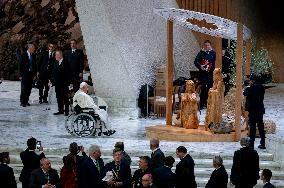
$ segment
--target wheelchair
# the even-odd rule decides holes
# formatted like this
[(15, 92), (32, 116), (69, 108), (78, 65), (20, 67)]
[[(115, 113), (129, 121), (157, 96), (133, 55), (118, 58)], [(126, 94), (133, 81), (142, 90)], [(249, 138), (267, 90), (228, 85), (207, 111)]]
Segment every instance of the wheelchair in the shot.
[[(101, 136), (104, 135), (109, 136), (115, 133), (115, 130), (108, 130), (104, 121), (101, 120), (98, 114), (96, 114), (94, 109), (90, 108), (81, 108), (80, 106), (76, 105), (73, 112), (66, 118), (65, 123), (65, 127), (68, 132), (69, 133), (74, 136), (83, 137), (97, 136)], [(103, 128), (108, 131), (103, 132)]]

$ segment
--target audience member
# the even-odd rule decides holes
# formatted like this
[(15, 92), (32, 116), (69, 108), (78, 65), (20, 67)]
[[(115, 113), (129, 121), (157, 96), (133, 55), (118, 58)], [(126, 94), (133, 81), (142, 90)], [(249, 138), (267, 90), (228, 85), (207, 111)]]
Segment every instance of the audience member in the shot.
[(136, 170), (133, 175), (132, 179), (131, 183), (132, 181), (132, 188), (142, 188), (142, 177), (146, 174), (151, 174), (152, 170), (151, 172), (150, 164), (151, 160), (150, 157), (146, 156), (142, 156), (140, 157), (139, 158), (139, 169)]
[(0, 154), (0, 179), (1, 187), (6, 188), (17, 188), (17, 184), (16, 183), (13, 169), (7, 165), (11, 162), (10, 161), (9, 152), (3, 152), (1, 153)]
[(62, 188), (78, 188), (78, 176), (76, 162), (76, 156), (72, 154), (68, 154), (68, 155), (63, 157), (63, 162), (64, 166), (62, 168), (60, 173), (60, 177)]
[(230, 179), (232, 184), (237, 188), (241, 188), (245, 187), (247, 188), (251, 188), (255, 186), (259, 177), (259, 158), (258, 154), (255, 150), (250, 147), (250, 139), (246, 137), (245, 138), (241, 138), (240, 143), (242, 147), (242, 148), (236, 151), (235, 152), (233, 158), (233, 164), (232, 166)]
[(120, 149), (116, 148), (113, 151), (113, 156), (114, 160), (111, 162), (106, 164), (105, 167), (107, 173), (109, 171), (113, 173), (113, 179), (111, 184), (113, 187), (128, 188), (129, 188), (131, 179), (131, 170), (129, 165), (123, 160), (122, 159), (122, 152)]
[(200, 103), (200, 109), (206, 108), (208, 96), (208, 92), (209, 90), (213, 85), (213, 72), (215, 68), (216, 52), (212, 49), (210, 40), (206, 40), (203, 44), (203, 47), (197, 55), (194, 62), (195, 66), (199, 69), (199, 76), (198, 80), (201, 84)]
[(151, 157), (151, 167), (154, 169), (160, 167), (164, 165), (164, 161), (165, 157), (163, 152), (160, 150), (159, 145), (159, 139), (155, 138), (154, 138), (150, 140), (150, 149), (152, 150)]
[(49, 90), (49, 80), (50, 80), (53, 68), (55, 62), (54, 45), (53, 43), (49, 43), (48, 46), (48, 50), (41, 52), (38, 62), (37, 66), (39, 83), (39, 103), (48, 103), (47, 99)]
[(132, 163), (130, 156), (125, 152), (124, 147), (124, 143), (122, 142), (116, 142), (115, 146), (113, 147), (120, 149), (122, 152), (122, 159), (126, 161), (128, 164), (129, 165), (131, 165), (131, 161)]
[(97, 145), (92, 145), (89, 149), (89, 157), (88, 157), (85, 159), (80, 167), (79, 175), (78, 175), (80, 179), (79, 184), (79, 188), (86, 188), (103, 187), (107, 185), (107, 182), (104, 182), (101, 177), (101, 173), (100, 173), (103, 168), (100, 166), (98, 161), (97, 160), (99, 157), (101, 152), (100, 151), (100, 147)]
[(153, 173), (153, 180), (155, 185), (159, 188), (174, 188), (176, 183), (176, 177), (175, 173), (172, 172), (171, 168), (172, 168), (175, 161), (175, 160), (172, 156), (169, 156), (165, 157), (164, 165), (158, 168), (154, 169), (152, 175)]
[(208, 182), (205, 187), (206, 188), (227, 188), (228, 180), (228, 175), (224, 166), (223, 165), (223, 161), (221, 157), (219, 156), (215, 156), (213, 159), (213, 166), (215, 169), (212, 173), (210, 178)]
[(274, 185), (270, 183), (270, 180), (272, 176), (272, 174), (271, 170), (267, 169), (263, 169), (262, 173), (261, 174), (261, 180), (262, 180), (264, 184), (263, 188), (275, 188), (275, 187)]
[(28, 48), (21, 56), (19, 64), (19, 77), (21, 81), (21, 91), (20, 98), (21, 106), (23, 107), (30, 106), (29, 101), (28, 103), (29, 99), (31, 93), (33, 82), (36, 76), (37, 70), (36, 57), (34, 51), (35, 53), (35, 46), (32, 44), (28, 44)]
[(30, 183), (30, 188), (60, 188), (60, 181), (59, 176), (56, 170), (52, 169), (51, 166), (50, 160), (46, 158), (44, 158), (40, 160), (40, 168), (33, 170), (31, 174)]
[(259, 132), (260, 138), (261, 138), (259, 147), (258, 148), (262, 149), (266, 149), (265, 144), (265, 133), (263, 119), (263, 115), (265, 112), (264, 104), (263, 102), (264, 98), (265, 90), (264, 86), (260, 83), (256, 77), (256, 76), (251, 75), (250, 78), (249, 84), (244, 90), (244, 96), (246, 96), (245, 109), (245, 110), (249, 112), (248, 118), (249, 120), (249, 129), (250, 143), (250, 147), (254, 148), (254, 144), (256, 132), (256, 125), (257, 125)]
[(73, 89), (75, 93), (79, 88), (79, 84), (80, 82), (83, 78), (84, 60), (84, 54), (82, 50), (81, 49), (77, 49), (77, 41), (74, 39), (70, 41), (70, 45), (71, 49), (66, 52), (65, 57), (69, 67), (70, 67), (71, 81), (72, 85), (73, 83)]
[(22, 188), (29, 188), (29, 184), (31, 172), (36, 169), (40, 167), (40, 160), (45, 157), (44, 153), (43, 152), (42, 153), (43, 149), (41, 146), (39, 149), (41, 152), (41, 154), (39, 155), (35, 153), (37, 141), (35, 138), (30, 138), (29, 140), (28, 138), (27, 144), (28, 148), (25, 151), (21, 152), (20, 157), (22, 161), (23, 167), (19, 179), (22, 183)]
[(157, 188), (153, 183), (153, 179), (151, 174), (145, 174), (142, 178), (142, 184), (143, 186), (141, 187), (146, 188)]
[(196, 188), (197, 186), (195, 179), (194, 170), (194, 161), (191, 156), (187, 153), (187, 149), (183, 146), (179, 146), (176, 150), (176, 153), (179, 158), (180, 158), (180, 162), (176, 165), (176, 169), (175, 174), (176, 172), (176, 188), (184, 188), (184, 185), (186, 185), (191, 188)]

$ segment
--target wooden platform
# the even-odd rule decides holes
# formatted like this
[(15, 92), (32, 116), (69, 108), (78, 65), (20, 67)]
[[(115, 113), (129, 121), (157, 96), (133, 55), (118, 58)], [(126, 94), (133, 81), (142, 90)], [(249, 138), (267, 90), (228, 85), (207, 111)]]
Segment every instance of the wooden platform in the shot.
[[(151, 139), (152, 138), (157, 138), (161, 140), (177, 141), (192, 142), (231, 142), (235, 141), (235, 132), (231, 132), (230, 134), (214, 134), (208, 131), (204, 131), (204, 126), (199, 126), (199, 128), (197, 129), (187, 129), (179, 127), (162, 125), (154, 125), (156, 126), (147, 127), (146, 130), (146, 134), (147, 138)], [(241, 137), (247, 136), (247, 131), (242, 131), (241, 133)]]

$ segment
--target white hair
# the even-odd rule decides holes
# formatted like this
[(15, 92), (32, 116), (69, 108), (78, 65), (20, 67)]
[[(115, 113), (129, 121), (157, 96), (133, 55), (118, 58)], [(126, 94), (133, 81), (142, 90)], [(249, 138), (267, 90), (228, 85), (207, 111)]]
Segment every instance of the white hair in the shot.
[(89, 149), (89, 154), (90, 156), (97, 151), (101, 150), (99, 149), (101, 148), (97, 145), (91, 145)]
[(82, 82), (80, 85), (80, 89), (81, 89), (86, 86), (87, 86), (89, 85), (85, 82)]

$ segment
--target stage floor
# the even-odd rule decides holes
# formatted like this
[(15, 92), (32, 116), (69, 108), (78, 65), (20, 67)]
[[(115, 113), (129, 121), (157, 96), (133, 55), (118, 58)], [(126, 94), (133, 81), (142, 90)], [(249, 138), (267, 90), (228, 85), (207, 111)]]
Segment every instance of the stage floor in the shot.
[[(230, 134), (213, 134), (212, 132), (208, 131), (205, 130), (204, 126), (200, 125), (198, 129), (187, 129), (179, 127), (174, 126), (158, 125), (154, 125), (156, 126), (147, 127), (146, 130), (146, 135), (148, 139), (153, 138), (158, 138), (161, 140), (173, 141), (192, 142), (230, 142), (235, 141), (235, 132), (231, 132)], [(247, 131), (242, 131), (241, 136), (242, 137), (246, 136), (247, 135)]]

